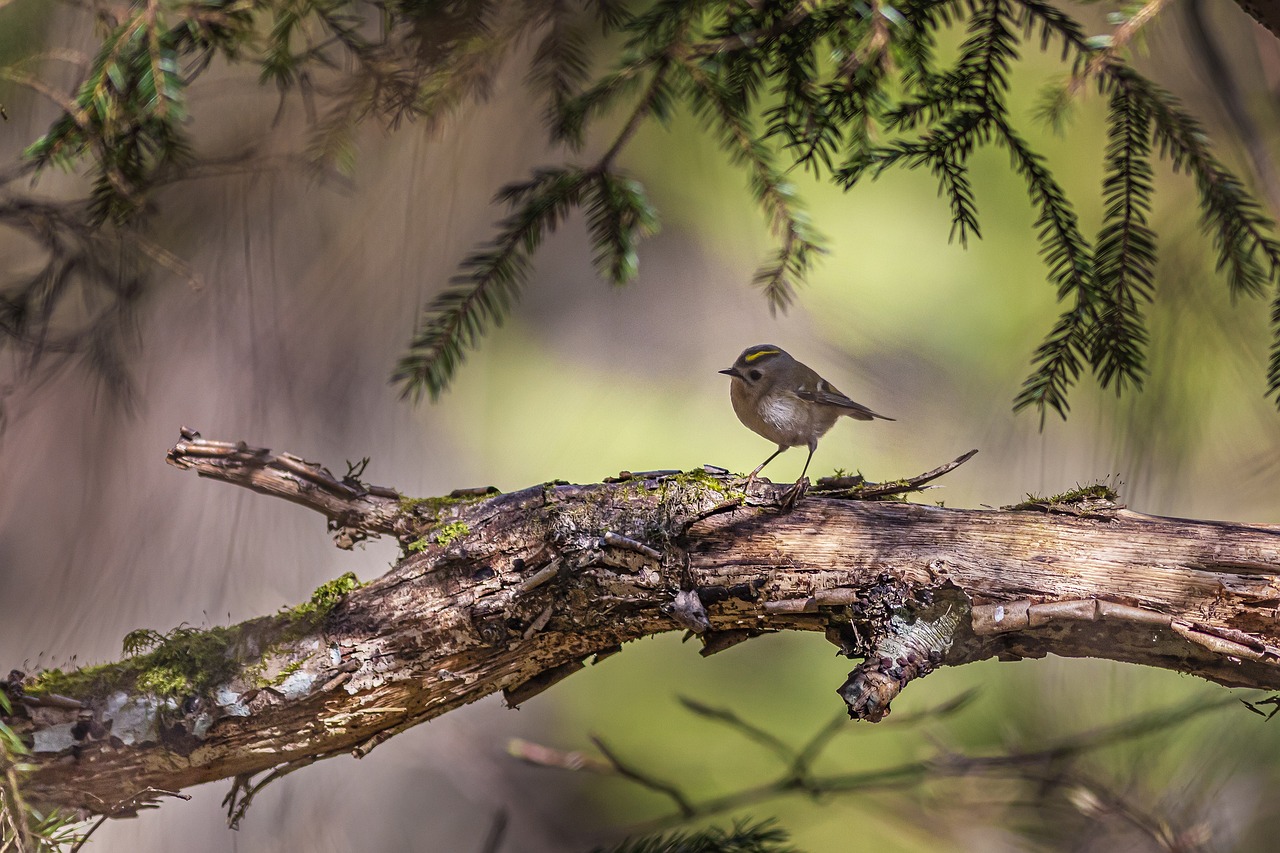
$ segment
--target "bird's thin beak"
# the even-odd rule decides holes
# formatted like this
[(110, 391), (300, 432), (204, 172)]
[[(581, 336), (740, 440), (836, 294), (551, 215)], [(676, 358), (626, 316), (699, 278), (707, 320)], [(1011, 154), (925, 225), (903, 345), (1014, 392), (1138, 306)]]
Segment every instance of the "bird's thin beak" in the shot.
[(740, 374), (738, 373), (737, 368), (730, 368), (717, 371), (721, 374), (723, 374), (738, 378), (740, 378)]

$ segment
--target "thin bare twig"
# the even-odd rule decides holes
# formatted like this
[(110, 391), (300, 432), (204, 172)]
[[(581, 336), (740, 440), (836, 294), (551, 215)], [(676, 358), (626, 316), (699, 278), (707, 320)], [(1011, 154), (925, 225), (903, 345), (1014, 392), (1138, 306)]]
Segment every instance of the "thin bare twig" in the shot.
[[(764, 746), (778, 756), (786, 764), (797, 760), (797, 754), (795, 750), (775, 735), (755, 725), (744, 720), (731, 709), (711, 706), (688, 697), (680, 696), (679, 701), (687, 709), (697, 715), (725, 725), (751, 740)], [(843, 711), (840, 715), (842, 722), (848, 718)]]
[[(813, 776), (810, 769), (839, 732), (857, 730), (843, 714), (820, 727), (799, 751), (792, 750), (777, 736), (742, 721), (736, 714), (681, 698), (682, 703), (694, 713), (723, 724), (766, 745), (780, 754), (786, 752), (795, 757), (787, 771), (774, 779), (699, 802), (677, 787), (656, 779), (647, 772), (622, 763), (598, 738), (591, 738), (606, 760), (576, 752), (565, 752), (525, 742), (511, 745), (514, 755), (539, 766), (621, 776), (671, 799), (677, 805), (677, 812), (627, 828), (633, 833), (658, 831), (798, 792), (813, 797), (838, 793), (885, 791), (918, 785), (923, 779), (981, 774), (1044, 782), (1046, 767), (1053, 767), (1059, 780), (1066, 775), (1060, 762), (1092, 751), (1155, 732), (1167, 731), (1198, 716), (1234, 705), (1233, 697), (1208, 700), (1199, 699), (1072, 735), (1043, 747), (988, 756), (959, 754), (940, 748), (933, 756), (871, 771)], [(971, 689), (935, 707), (896, 719), (898, 725), (936, 721), (967, 707), (977, 692)], [(1149, 817), (1114, 800), (1109, 803), (1114, 810), (1159, 841), (1163, 837)]]
[(684, 819), (690, 819), (696, 815), (696, 810), (685, 794), (677, 786), (660, 780), (623, 762), (599, 737), (591, 737), (592, 742), (610, 764), (616, 774), (652, 791), (665, 795), (673, 802)]
[(1168, 4), (1170, 0), (1150, 0), (1145, 5), (1119, 25), (1112, 34), (1110, 44), (1104, 49), (1097, 52), (1085, 65), (1081, 72), (1072, 76), (1067, 88), (1067, 97), (1073, 97), (1079, 93), (1087, 81), (1105, 70), (1133, 40), (1145, 26), (1152, 22), (1156, 17)]
[(190, 800), (192, 796), (184, 793), (148, 787), (120, 801), (97, 818), (90, 827), (76, 842), (67, 853), (78, 853), (97, 829), (103, 825), (108, 819), (134, 813), (140, 808), (155, 807), (160, 798), (169, 797), (184, 800)]
[(864, 499), (870, 499), (921, 490), (924, 485), (943, 476), (966, 462), (979, 452), (973, 449), (948, 463), (916, 476), (886, 483), (866, 483), (861, 476), (820, 478), (812, 492), (825, 497)]

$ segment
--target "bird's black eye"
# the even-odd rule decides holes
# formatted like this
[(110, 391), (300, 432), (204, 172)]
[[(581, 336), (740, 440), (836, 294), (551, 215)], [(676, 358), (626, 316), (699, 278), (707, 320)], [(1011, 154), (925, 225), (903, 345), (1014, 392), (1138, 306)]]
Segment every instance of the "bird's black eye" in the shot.
[(762, 377), (762, 373), (758, 370), (754, 369), (749, 372), (749, 376), (752, 381), (759, 381)]

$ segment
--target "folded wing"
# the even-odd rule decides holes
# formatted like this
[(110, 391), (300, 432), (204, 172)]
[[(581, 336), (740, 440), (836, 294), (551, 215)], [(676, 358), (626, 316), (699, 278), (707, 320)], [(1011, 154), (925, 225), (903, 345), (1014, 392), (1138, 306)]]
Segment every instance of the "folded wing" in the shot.
[(800, 399), (808, 402), (840, 408), (843, 414), (859, 420), (870, 420), (877, 418), (891, 421), (895, 419), (877, 413), (849, 398), (825, 381), (820, 379), (814, 388), (802, 387), (795, 392)]

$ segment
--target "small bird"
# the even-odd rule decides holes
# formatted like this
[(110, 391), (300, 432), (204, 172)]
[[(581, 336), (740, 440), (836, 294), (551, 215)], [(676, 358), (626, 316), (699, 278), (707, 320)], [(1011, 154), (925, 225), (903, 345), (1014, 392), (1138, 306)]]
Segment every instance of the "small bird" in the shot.
[(751, 430), (778, 445), (778, 449), (748, 475), (747, 488), (770, 461), (790, 447), (807, 445), (810, 452), (797, 484), (803, 481), (819, 439), (844, 415), (860, 420), (884, 419), (893, 420), (851, 400), (811, 369), (774, 344), (760, 344), (744, 350), (732, 367), (718, 372), (731, 376), (731, 401), (738, 419)]

